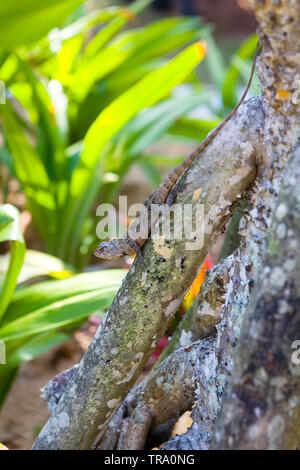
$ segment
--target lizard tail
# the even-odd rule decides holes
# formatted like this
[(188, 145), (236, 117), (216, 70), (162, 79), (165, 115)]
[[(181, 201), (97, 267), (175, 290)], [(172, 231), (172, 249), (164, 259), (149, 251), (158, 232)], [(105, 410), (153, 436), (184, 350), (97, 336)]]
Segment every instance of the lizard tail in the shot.
[[(250, 76), (248, 83), (241, 98), (235, 107), (223, 121), (212, 131), (208, 135), (198, 148), (187, 157), (187, 158), (171, 171), (169, 175), (163, 180), (162, 184), (165, 190), (169, 189), (170, 192), (174, 185), (174, 184), (185, 170), (202, 152), (214, 139), (231, 119), (240, 107), (242, 104), (250, 88), (254, 74), (257, 59), (260, 47), (260, 43), (258, 41), (256, 48)], [(172, 198), (168, 198), (168, 203), (172, 201)]]

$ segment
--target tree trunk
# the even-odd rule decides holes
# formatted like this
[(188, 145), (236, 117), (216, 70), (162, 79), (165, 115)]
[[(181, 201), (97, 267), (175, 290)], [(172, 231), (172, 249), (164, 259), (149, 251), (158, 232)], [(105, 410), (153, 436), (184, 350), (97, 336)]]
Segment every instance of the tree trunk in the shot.
[[(59, 401), (52, 406), (52, 415), (35, 442), (34, 449), (142, 448), (152, 443), (167, 440), (172, 424), (179, 414), (196, 403), (193, 413), (194, 423), (185, 435), (176, 437), (165, 444), (165, 448), (176, 449), (189, 448), (208, 449), (214, 436), (213, 446), (217, 448), (295, 448), (299, 442), (300, 382), (299, 368), (291, 363), (292, 343), (300, 337), (299, 267), (300, 251), (299, 171), (300, 81), (300, 3), (292, 0), (252, 0), (258, 23), (262, 51), (259, 63), (262, 97), (253, 98), (244, 104), (219, 135), (182, 176), (176, 186), (178, 203), (189, 203), (196, 199), (205, 205), (205, 229), (203, 246), (195, 251), (188, 250), (185, 241), (161, 240), (160, 244), (148, 240), (144, 252), (144, 265), (136, 260), (80, 364), (59, 394)], [(238, 202), (248, 196), (250, 207), (240, 224), (241, 244), (235, 253), (221, 262), (210, 275), (191, 310), (179, 326), (165, 356), (139, 387), (132, 388), (145, 363), (158, 342), (196, 275), (218, 234), (225, 226)], [(277, 201), (285, 168), (290, 160), (278, 203)]]

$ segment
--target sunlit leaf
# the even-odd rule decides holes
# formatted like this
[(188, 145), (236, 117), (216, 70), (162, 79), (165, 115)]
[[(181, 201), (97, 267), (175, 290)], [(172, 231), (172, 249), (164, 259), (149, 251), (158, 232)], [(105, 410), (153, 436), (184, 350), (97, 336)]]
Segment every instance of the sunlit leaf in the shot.
[(141, 109), (152, 105), (160, 99), (167, 95), (174, 87), (186, 78), (203, 58), (205, 54), (205, 50), (202, 44), (198, 43), (189, 47), (166, 65), (148, 75), (132, 88), (122, 95), (102, 112), (90, 128), (84, 140), (84, 146), (78, 167), (74, 172), (72, 183), (71, 191), (74, 196), (81, 192), (84, 183), (85, 169), (90, 168), (94, 166), (106, 142), (127, 122)]
[(23, 338), (39, 333), (54, 330), (61, 328), (73, 323), (76, 320), (82, 320), (92, 313), (100, 309), (104, 309), (108, 307), (117, 291), (119, 286), (115, 284), (104, 288), (100, 288), (95, 291), (73, 296), (69, 298), (55, 302), (36, 310), (6, 324), (0, 328), (0, 337), (2, 341), (7, 342), (14, 339)]
[(169, 128), (173, 125), (176, 120), (184, 115), (204, 102), (206, 99), (205, 95), (201, 93), (191, 93), (187, 96), (177, 97), (173, 97), (149, 109), (147, 109), (141, 113), (126, 126), (124, 132), (129, 133), (131, 141), (127, 149), (127, 153), (131, 156), (140, 154), (148, 147), (157, 141), (160, 137), (164, 135)]
[(0, 7), (0, 45), (8, 47), (13, 47), (17, 45), (34, 41), (40, 38), (51, 29), (64, 21), (75, 8), (86, 0), (1, 0)]
[(124, 8), (120, 10), (118, 15), (103, 29), (91, 40), (86, 48), (85, 53), (86, 56), (93, 56), (124, 26), (127, 22), (131, 20), (139, 13), (149, 5), (151, 4), (153, 0), (138, 0), (129, 5), (126, 9)]
[[(23, 265), (20, 273), (18, 277), (18, 283), (22, 283), (36, 277), (45, 276), (50, 276), (56, 279), (63, 279), (72, 275), (74, 268), (60, 259), (42, 252), (31, 250), (27, 250), (25, 254)], [(10, 256), (8, 253), (0, 256), (0, 285), (2, 284), (9, 264)]]
[(31, 312), (48, 306), (55, 303), (75, 297), (88, 294), (106, 294), (107, 291), (109, 300), (114, 291), (115, 293), (127, 271), (114, 269), (112, 270), (104, 270), (79, 274), (65, 279), (40, 282), (31, 286), (21, 287), (16, 290), (5, 315), (4, 322), (6, 324), (18, 318)]

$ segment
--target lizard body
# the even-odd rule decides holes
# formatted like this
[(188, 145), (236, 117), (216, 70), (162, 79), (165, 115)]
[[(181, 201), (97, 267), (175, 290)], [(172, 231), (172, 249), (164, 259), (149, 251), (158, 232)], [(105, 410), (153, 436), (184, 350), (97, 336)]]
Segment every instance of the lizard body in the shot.
[[(153, 191), (144, 204), (147, 210), (148, 216), (148, 222), (150, 222), (151, 214), (151, 204), (162, 204), (166, 202), (170, 203), (172, 199), (172, 190), (181, 175), (215, 138), (230, 120), (237, 111), (243, 102), (249, 90), (254, 73), (259, 44), (258, 44), (253, 62), (250, 78), (247, 86), (241, 98), (235, 108), (229, 114), (214, 130), (209, 133), (201, 145), (167, 175), (159, 186)], [(145, 243), (146, 239), (142, 238), (133, 239), (128, 235), (123, 239), (113, 239), (107, 242), (102, 242), (97, 248), (94, 253), (97, 257), (105, 259), (117, 259), (127, 255), (131, 256), (139, 252), (142, 247)], [(132, 223), (131, 227), (138, 228), (141, 224), (141, 215), (140, 213)], [(149, 230), (149, 234), (151, 230), (151, 223), (148, 224)]]

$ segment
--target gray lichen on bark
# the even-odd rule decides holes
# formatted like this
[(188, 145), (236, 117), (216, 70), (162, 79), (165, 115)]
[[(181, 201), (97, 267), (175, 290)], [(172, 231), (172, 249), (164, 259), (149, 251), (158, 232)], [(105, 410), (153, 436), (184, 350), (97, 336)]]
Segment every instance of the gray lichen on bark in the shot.
[[(218, 417), (214, 446), (220, 448), (295, 448), (299, 442), (299, 370), (291, 364), (291, 344), (299, 332), (299, 258), (294, 262), (291, 255), (300, 250), (299, 219), (299, 155), (296, 151), (300, 127), (297, 84), (300, 78), (300, 2), (289, 0), (251, 0), (258, 22), (262, 51), (258, 66), (263, 96), (247, 101), (214, 141), (182, 176), (177, 184), (177, 202), (186, 203), (196, 199), (205, 205), (205, 233), (203, 247), (196, 251), (187, 251), (185, 241), (162, 240), (160, 244), (149, 241), (144, 250), (145, 265), (135, 262), (83, 359), (35, 444), (35, 449), (90, 449), (97, 438), (100, 448), (132, 448), (135, 438), (137, 447), (142, 448), (149, 436), (163, 434), (163, 428), (194, 402), (193, 425), (186, 434), (169, 441), (165, 448), (209, 448), (215, 431), (215, 421)], [(243, 198), (247, 191), (251, 196), (249, 212), (244, 215), (240, 225), (241, 244), (237, 251), (215, 268), (191, 310), (178, 329), (168, 351), (142, 384), (132, 389), (134, 383), (192, 282), (218, 234), (226, 225), (238, 201)], [(277, 199), (286, 165), (291, 162), (278, 203)], [(222, 404), (228, 380), (230, 391)], [(206, 317), (207, 323), (199, 321), (199, 316)], [(266, 254), (266, 240), (269, 233), (268, 249)], [(251, 290), (257, 279), (255, 294)], [(270, 226), (273, 214), (274, 219), (271, 231)]]
[[(299, 410), (296, 396), (299, 400), (299, 379), (290, 372), (291, 358), (290, 343), (294, 335), (300, 336), (299, 321), (299, 272), (290, 256), (294, 257), (296, 251), (290, 252), (289, 230), (293, 231), (294, 250), (299, 251), (299, 205), (297, 201), (299, 190), (299, 171), (299, 157), (295, 152), (299, 141), (300, 121), (299, 103), (294, 99), (295, 81), (300, 72), (300, 2), (284, 1), (275, 2), (265, 1), (253, 1), (260, 26), (260, 36), (263, 48), (259, 68), (264, 100), (263, 107), (265, 118), (260, 177), (261, 195), (265, 201), (256, 203), (256, 220), (265, 221), (268, 229), (270, 216), (274, 211), (274, 203), (281, 184), (286, 164), (291, 160), (291, 166), (283, 181), (284, 185), (274, 218), (274, 222), (269, 239), (267, 254), (263, 264), (265, 270), (260, 270), (256, 290), (244, 319), (243, 332), (237, 352), (231, 385), (218, 422), (214, 447), (219, 448), (277, 448), (294, 449), (299, 443)], [(282, 202), (287, 209), (285, 222), (276, 223)], [(285, 303), (294, 305), (291, 311), (284, 311)], [(290, 283), (292, 287), (285, 289), (285, 297), (282, 288)]]
[(276, 449), (295, 449), (300, 441), (300, 365), (296, 358), (293, 362), (293, 344), (300, 339), (300, 194), (300, 145), (284, 177), (284, 182), (275, 212), (264, 259), (264, 268), (261, 273), (242, 328), (242, 334), (235, 356), (235, 365), (232, 379), (217, 427), (215, 447), (219, 448)]

